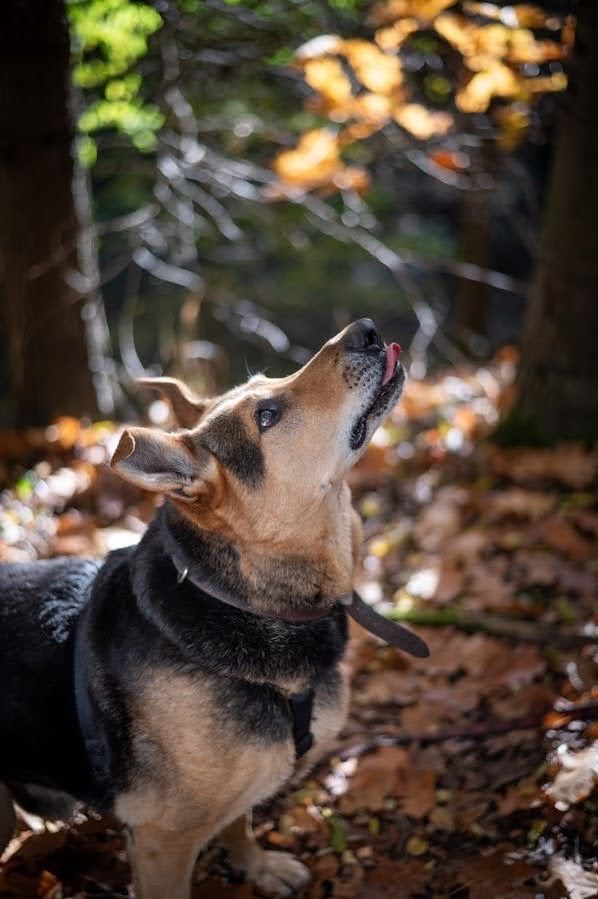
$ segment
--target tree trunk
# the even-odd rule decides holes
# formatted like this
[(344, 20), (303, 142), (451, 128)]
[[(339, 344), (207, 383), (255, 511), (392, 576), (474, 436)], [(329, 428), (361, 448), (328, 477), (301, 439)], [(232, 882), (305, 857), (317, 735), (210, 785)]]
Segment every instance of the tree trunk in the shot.
[[(70, 46), (63, 0), (12, 0), (3, 8), (0, 35), (0, 230), (1, 300), (13, 420), (20, 425), (43, 424), (60, 414), (95, 415), (99, 411), (90, 363), (90, 331), (83, 318), (91, 319), (98, 300), (93, 295), (96, 288), (89, 271), (89, 256), (85, 254), (74, 195), (75, 167), (72, 154), (73, 134), (69, 98), (70, 70)], [(92, 358), (93, 367), (98, 369), (98, 358)]]
[[(494, 198), (498, 173), (498, 157), (495, 141), (489, 139), (484, 141), (477, 155), (477, 177), (482, 176), (487, 183), (480, 184), (476, 177), (476, 185), (461, 195), (460, 229), (460, 248), (459, 255), (461, 260), (485, 268), (491, 267), (492, 259), (491, 227), (494, 210)], [(488, 285), (474, 280), (462, 279), (457, 283), (452, 328), (456, 342), (469, 353), (479, 356), (487, 351), (487, 317)]]
[(591, 439), (598, 437), (598, 230), (596, 224), (598, 213), (598, 103), (596, 95), (598, 80), (598, 3), (594, 0), (579, 0), (577, 35), (570, 68), (570, 83), (563, 105), (546, 210), (540, 255), (528, 305), (522, 343), (519, 414), (544, 440)]

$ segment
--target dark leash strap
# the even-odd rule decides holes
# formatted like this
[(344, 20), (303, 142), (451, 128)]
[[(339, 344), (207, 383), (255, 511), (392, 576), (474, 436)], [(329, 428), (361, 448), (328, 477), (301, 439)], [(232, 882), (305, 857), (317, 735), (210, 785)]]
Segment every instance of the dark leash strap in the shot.
[(424, 640), (412, 631), (397, 623), (386, 618), (377, 612), (361, 598), (357, 591), (353, 591), (351, 603), (345, 608), (349, 615), (366, 630), (391, 645), (417, 658), (426, 658), (431, 654)]
[[(171, 552), (171, 558), (177, 573), (177, 580), (179, 584), (187, 580), (210, 597), (239, 610), (259, 617), (293, 623), (312, 622), (320, 620), (328, 615), (332, 609), (282, 609), (272, 613), (253, 608), (244, 598), (231, 595), (224, 587), (210, 578), (195, 565)], [(391, 645), (415, 657), (424, 658), (429, 657), (429, 648), (423, 639), (413, 632), (399, 624), (386, 618), (378, 613), (361, 598), (356, 590), (351, 595), (338, 599), (348, 614), (367, 631)], [(311, 725), (314, 695), (312, 689), (288, 696), (293, 725), (293, 736), (297, 759), (305, 754), (313, 744)]]

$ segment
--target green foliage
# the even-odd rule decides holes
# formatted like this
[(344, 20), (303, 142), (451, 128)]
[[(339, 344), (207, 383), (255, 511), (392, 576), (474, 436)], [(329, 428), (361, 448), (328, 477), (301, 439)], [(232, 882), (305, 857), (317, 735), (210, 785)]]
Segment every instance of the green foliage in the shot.
[(155, 105), (145, 103), (141, 93), (142, 83), (140, 74), (129, 71), (147, 54), (149, 38), (162, 26), (162, 19), (155, 9), (146, 3), (121, 0), (69, 0), (67, 8), (73, 41), (75, 58), (73, 72), (74, 83), (86, 91), (93, 91), (97, 95), (90, 103), (79, 119), (79, 128), (86, 136), (78, 148), (83, 164), (93, 165), (97, 154), (91, 134), (103, 129), (112, 128), (129, 138), (140, 151), (152, 150), (155, 144), (155, 133), (161, 126), (163, 118)]

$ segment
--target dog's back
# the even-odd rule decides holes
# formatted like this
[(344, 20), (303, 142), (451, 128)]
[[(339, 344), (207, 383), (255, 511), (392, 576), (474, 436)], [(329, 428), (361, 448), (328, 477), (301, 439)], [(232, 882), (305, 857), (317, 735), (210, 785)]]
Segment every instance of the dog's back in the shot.
[(0, 566), (0, 779), (50, 785), (71, 783), (74, 791), (85, 774), (82, 768), (84, 762), (74, 703), (72, 663), (73, 629), (81, 610), (88, 598), (92, 581), (101, 563), (95, 560), (77, 559), (59, 559), (51, 561)]

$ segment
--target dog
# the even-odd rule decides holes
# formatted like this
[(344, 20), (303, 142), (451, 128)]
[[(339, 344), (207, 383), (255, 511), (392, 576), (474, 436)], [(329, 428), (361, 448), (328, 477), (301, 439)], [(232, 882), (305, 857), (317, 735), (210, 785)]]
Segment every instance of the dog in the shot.
[(250, 811), (307, 771), (328, 748), (346, 721), (349, 691), (342, 660), (347, 638), (346, 606), (360, 554), (361, 527), (344, 478), (401, 394), (404, 378), (397, 343), (386, 346), (369, 318), (347, 326), (295, 374), (275, 380), (260, 375), (216, 398), (199, 399), (173, 378), (149, 381), (169, 399), (181, 429), (173, 432), (137, 427), (123, 431), (110, 465), (129, 482), (165, 497), (138, 546), (111, 552), (105, 560), (70, 558), (0, 566), (0, 849), (10, 838), (15, 824), (13, 802), (46, 816), (65, 816), (77, 801), (112, 812), (126, 824), (136, 899), (189, 899), (194, 865), (201, 848), (217, 834), (229, 852), (231, 864), (266, 893), (286, 896), (309, 881), (308, 869), (288, 853), (262, 850), (250, 831)]

